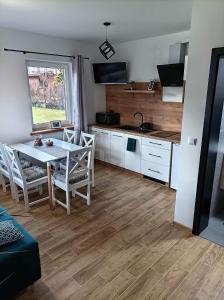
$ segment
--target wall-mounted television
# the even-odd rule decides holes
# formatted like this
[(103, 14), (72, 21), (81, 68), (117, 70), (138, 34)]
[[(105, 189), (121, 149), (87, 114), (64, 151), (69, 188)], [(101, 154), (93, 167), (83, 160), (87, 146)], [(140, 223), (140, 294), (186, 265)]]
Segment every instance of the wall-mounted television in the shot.
[(128, 81), (127, 68), (127, 64), (124, 62), (116, 62), (112, 63), (95, 63), (93, 64), (93, 68), (95, 83), (106, 84), (118, 84), (127, 83)]
[(161, 84), (161, 85), (165, 87), (178, 86), (183, 86), (184, 67), (184, 63), (179, 63), (175, 64), (159, 65), (157, 67)]

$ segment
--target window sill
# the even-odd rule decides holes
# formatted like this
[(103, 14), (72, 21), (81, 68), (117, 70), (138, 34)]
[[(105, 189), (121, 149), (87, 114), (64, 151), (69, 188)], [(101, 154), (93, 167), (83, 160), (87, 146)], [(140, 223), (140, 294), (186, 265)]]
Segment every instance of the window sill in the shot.
[(74, 129), (74, 125), (69, 125), (65, 126), (60, 127), (62, 128), (58, 128), (52, 129), (54, 128), (49, 128), (41, 129), (33, 130), (30, 135), (32, 136), (40, 134), (45, 134), (50, 133), (59, 132), (64, 130), (64, 128), (73, 129)]

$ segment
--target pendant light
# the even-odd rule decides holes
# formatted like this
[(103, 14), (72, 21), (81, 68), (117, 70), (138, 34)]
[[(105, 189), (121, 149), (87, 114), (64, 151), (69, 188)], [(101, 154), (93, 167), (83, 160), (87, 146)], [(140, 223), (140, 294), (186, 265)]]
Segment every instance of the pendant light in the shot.
[(108, 35), (107, 31), (108, 27), (112, 24), (109, 22), (104, 22), (103, 24), (106, 28), (106, 38), (105, 42), (102, 43), (99, 47), (99, 49), (101, 53), (107, 60), (111, 58), (115, 53), (115, 51), (113, 47), (109, 42), (107, 39), (107, 35)]

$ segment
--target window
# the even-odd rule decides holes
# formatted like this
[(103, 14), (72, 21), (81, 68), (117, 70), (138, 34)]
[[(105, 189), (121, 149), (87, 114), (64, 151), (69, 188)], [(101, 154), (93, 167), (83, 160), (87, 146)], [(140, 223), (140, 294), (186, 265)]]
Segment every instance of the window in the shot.
[(52, 63), (46, 62), (33, 61), (29, 61), (27, 64), (27, 70), (29, 85), (31, 101), (32, 112), (33, 128), (49, 128), (50, 121), (57, 120), (62, 121), (62, 124), (68, 124), (70, 120), (69, 109), (70, 98), (69, 75), (69, 64)]

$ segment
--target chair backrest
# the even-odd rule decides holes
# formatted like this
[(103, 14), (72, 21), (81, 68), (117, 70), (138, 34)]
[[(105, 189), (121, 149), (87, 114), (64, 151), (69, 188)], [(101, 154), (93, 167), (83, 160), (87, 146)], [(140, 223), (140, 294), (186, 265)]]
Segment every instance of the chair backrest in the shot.
[(76, 138), (77, 132), (77, 131), (72, 130), (65, 128), (64, 127), (63, 137), (63, 141), (69, 142), (70, 143), (74, 143)]
[(73, 178), (77, 176), (84, 176), (84, 175), (88, 176), (91, 174), (89, 174), (91, 163), (91, 157), (92, 151), (91, 147), (86, 147), (78, 150), (67, 152), (66, 176), (66, 184), (69, 184), (71, 178)]
[(81, 133), (80, 140), (80, 146), (87, 147), (92, 147), (92, 149), (95, 149), (95, 135), (87, 133), (86, 133), (82, 131)]
[(4, 145), (5, 152), (8, 160), (14, 182), (16, 183), (20, 183), (21, 186), (21, 183), (24, 187), (26, 184), (26, 182), (21, 165), (20, 160), (18, 156), (17, 151), (6, 145)]
[(82, 131), (80, 137), (80, 146), (87, 147), (91, 147), (92, 154), (91, 157), (91, 166), (92, 168), (94, 163), (95, 149), (95, 135), (93, 134), (86, 133)]
[(4, 146), (0, 141), (0, 172), (2, 173), (6, 173), (6, 171), (9, 175), (10, 171), (9, 162), (6, 155), (4, 147)]

